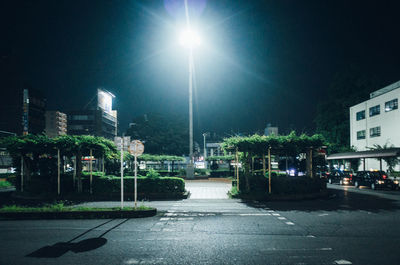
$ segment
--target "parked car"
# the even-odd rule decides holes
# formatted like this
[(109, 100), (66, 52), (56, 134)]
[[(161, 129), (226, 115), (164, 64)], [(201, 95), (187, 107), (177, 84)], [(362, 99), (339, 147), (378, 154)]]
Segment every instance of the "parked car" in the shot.
[(357, 189), (361, 186), (367, 186), (374, 190), (377, 189), (383, 189), (385, 188), (394, 189), (396, 188), (396, 184), (392, 181), (384, 171), (359, 171), (354, 179), (354, 184)]
[(349, 171), (336, 170), (332, 170), (327, 176), (328, 183), (333, 184), (333, 183), (337, 183), (341, 185), (352, 185), (353, 183), (353, 172)]

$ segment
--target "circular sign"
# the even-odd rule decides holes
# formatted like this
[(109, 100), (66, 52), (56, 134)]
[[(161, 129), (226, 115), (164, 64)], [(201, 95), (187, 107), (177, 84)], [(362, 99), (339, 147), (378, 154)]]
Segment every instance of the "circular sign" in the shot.
[(129, 153), (136, 156), (140, 156), (144, 151), (144, 146), (142, 142), (138, 140), (135, 140), (131, 142), (129, 147), (128, 149)]

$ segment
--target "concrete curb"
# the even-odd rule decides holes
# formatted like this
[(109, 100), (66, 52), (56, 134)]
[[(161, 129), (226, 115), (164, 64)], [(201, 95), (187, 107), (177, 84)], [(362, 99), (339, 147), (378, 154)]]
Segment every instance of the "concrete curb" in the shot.
[(240, 195), (233, 197), (235, 198), (239, 198), (244, 200), (248, 200), (269, 201), (293, 201), (306, 200), (323, 198), (327, 198), (331, 195), (330, 194), (328, 190), (324, 190), (317, 193), (301, 194), (287, 194), (281, 195), (277, 194), (269, 195), (267, 194), (262, 196)]
[[(83, 201), (114, 201), (120, 199), (120, 193), (102, 194), (96, 194), (92, 195), (88, 194), (63, 194), (59, 196), (55, 195), (51, 196), (33, 196), (18, 194), (13, 193), (11, 196), (13, 199), (21, 201), (28, 201), (30, 202), (35, 201), (39, 202), (57, 200)], [(142, 193), (138, 193), (138, 200), (148, 199), (149, 200), (176, 200), (185, 199), (189, 196), (187, 191), (182, 193), (148, 193), (146, 194)], [(128, 201), (133, 198), (133, 194), (129, 193), (124, 193), (124, 200)]]
[(151, 217), (157, 215), (157, 210), (156, 208), (148, 210), (139, 210), (135, 211), (131, 210), (111, 211), (86, 211), (52, 212), (0, 212), (0, 219), (7, 220), (21, 220), (44, 219), (106, 219), (129, 218), (138, 218)]
[(0, 194), (3, 193), (7, 193), (16, 191), (16, 188), (12, 186), (11, 187), (1, 188), (0, 189)]

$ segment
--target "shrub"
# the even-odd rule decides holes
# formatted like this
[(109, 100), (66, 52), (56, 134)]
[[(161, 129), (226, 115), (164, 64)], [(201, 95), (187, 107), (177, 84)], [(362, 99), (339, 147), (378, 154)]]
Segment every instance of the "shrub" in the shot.
[(198, 175), (205, 176), (207, 175), (207, 171), (209, 170), (205, 169), (201, 169), (195, 168), (195, 174)]
[(10, 182), (6, 181), (0, 181), (0, 190), (2, 188), (6, 188), (12, 186), (12, 184)]
[(214, 162), (210, 165), (210, 169), (212, 170), (216, 170), (220, 167), (219, 166), (216, 162)]
[(160, 174), (155, 170), (153, 169), (149, 169), (148, 173), (147, 171), (146, 177), (152, 179), (156, 179), (160, 178)]
[[(276, 174), (272, 174), (271, 185), (273, 195), (274, 194), (304, 194), (318, 192), (321, 190), (326, 188), (326, 183), (319, 178), (299, 177), (295, 177), (277, 176)], [(260, 176), (248, 176), (250, 189), (250, 192), (259, 192), (268, 193), (268, 178)], [(244, 177), (241, 177), (240, 180), (241, 185), (241, 189), (243, 189), (245, 181)]]
[(234, 173), (227, 170), (217, 170), (215, 171), (210, 171), (210, 177), (216, 178), (221, 177), (228, 177), (232, 175)]
[[(103, 174), (103, 172), (99, 171), (93, 171), (92, 174), (93, 177), (101, 177), (105, 176)], [(87, 177), (91, 176), (90, 175), (90, 172), (85, 172), (87, 171), (83, 172), (82, 171), (82, 176)]]
[[(185, 192), (185, 185), (183, 179), (174, 177), (152, 178), (142, 177), (138, 177), (137, 180), (138, 188), (137, 186), (138, 193), (181, 193)], [(109, 177), (107, 178), (103, 178), (95, 179), (93, 186), (93, 190), (94, 194), (108, 195), (112, 193), (120, 193), (120, 189), (121, 185), (120, 178), (116, 177)], [(129, 176), (124, 178), (124, 192), (129, 193), (133, 193), (134, 189), (134, 177)]]

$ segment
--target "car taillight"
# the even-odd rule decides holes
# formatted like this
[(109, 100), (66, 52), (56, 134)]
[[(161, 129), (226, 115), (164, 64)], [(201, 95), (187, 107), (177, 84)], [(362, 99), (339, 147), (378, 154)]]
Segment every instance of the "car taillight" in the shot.
[(386, 179), (388, 177), (385, 175), (383, 175), (383, 179)]

